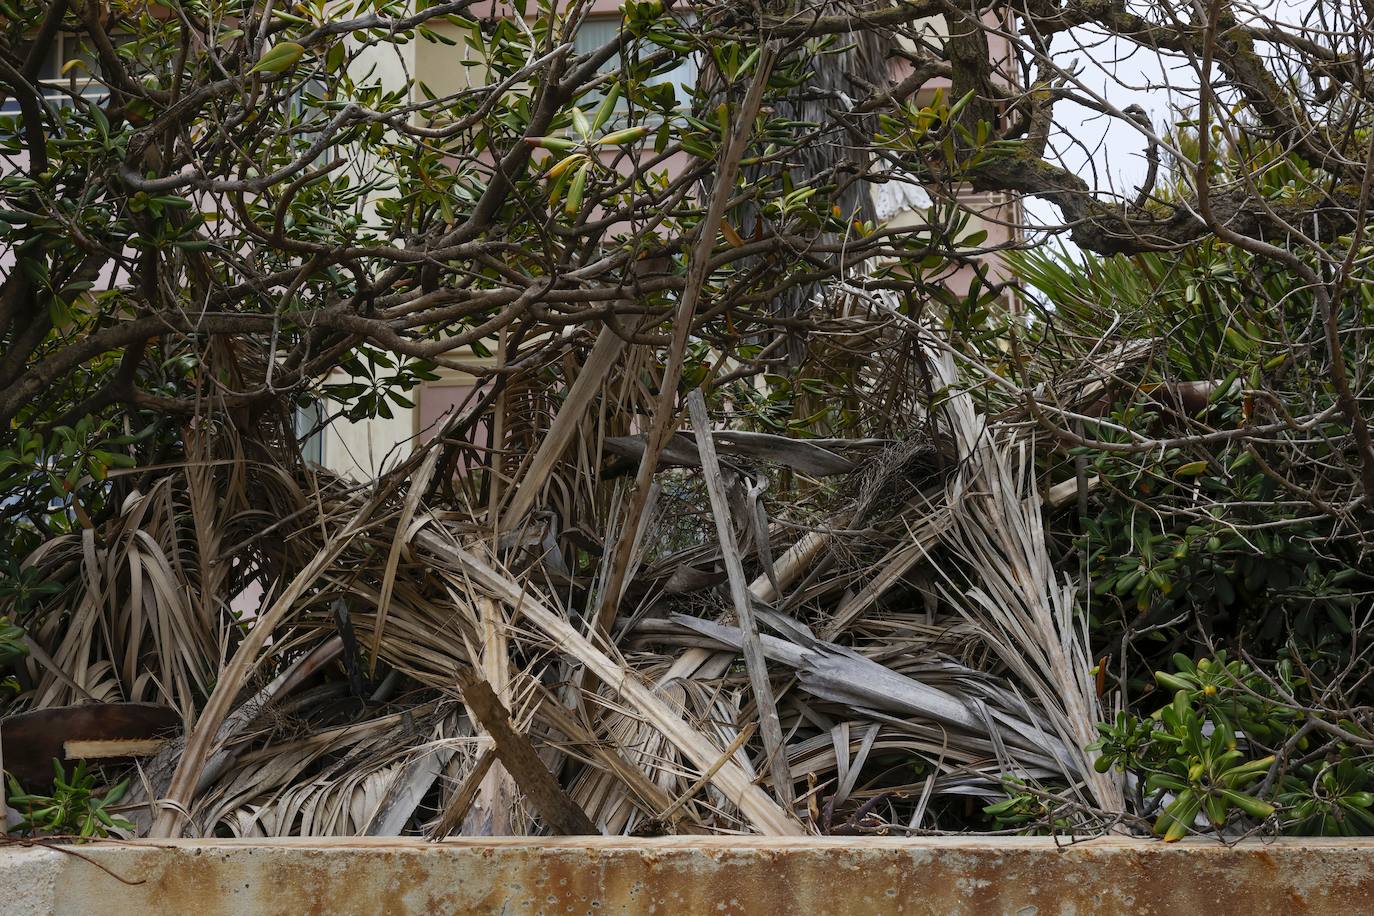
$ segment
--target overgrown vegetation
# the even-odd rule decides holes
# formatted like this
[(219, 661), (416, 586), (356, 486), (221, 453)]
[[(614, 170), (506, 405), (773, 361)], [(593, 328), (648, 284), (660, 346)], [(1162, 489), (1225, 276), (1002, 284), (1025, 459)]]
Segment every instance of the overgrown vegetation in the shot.
[[(1364, 9), (1329, 0), (1277, 20), (1238, 8), (999, 2), (973, 11), (930, 0), (760, 4), (626, 2), (598, 47), (592, 4), (449, 2), (48, 0), (0, 9), (0, 646), (5, 714), (61, 724), (64, 706), (99, 704), (90, 732), (52, 737), (118, 745), (125, 756), (56, 763), (52, 785), (9, 783), (13, 830), (75, 835), (507, 834), (593, 823), (600, 832), (915, 833), (1366, 834), (1374, 827), (1370, 667), (1371, 329), (1371, 102), (1363, 82), (1373, 28)], [(1193, 77), (1158, 89), (1172, 106), (1156, 118), (1091, 90), (1059, 38), (1102, 34)], [(1075, 105), (1135, 133), (1149, 175), (1120, 199), (1062, 162)], [(425, 398), (447, 383), (465, 392), (458, 406), (421, 429)], [(1030, 198), (1051, 204), (1064, 226), (1028, 226)], [(366, 439), (375, 452), (309, 457), (319, 435), (337, 449)], [(6, 767), (41, 771), (7, 743)]]
[[(1025, 346), (1056, 351), (1106, 339), (1114, 326), (1123, 341), (1149, 341), (1133, 365), (1047, 452), (1046, 472), (1052, 479), (1072, 475), (1093, 495), (1060, 515), (1067, 560), (1079, 563), (1092, 587), (1082, 590), (1104, 691), (1116, 692), (1124, 709), (1103, 732), (1101, 760), (1136, 780), (1140, 812), (1159, 811), (1155, 831), (1175, 840), (1202, 824), (1247, 830), (1269, 822), (1285, 832), (1364, 835), (1371, 826), (1362, 806), (1374, 775), (1365, 712), (1371, 582), (1357, 470), (1363, 465), (1330, 375), (1331, 355), (1313, 320), (1322, 310), (1313, 289), (1292, 270), (1215, 241), (1182, 253), (1086, 260), (1043, 251), (1014, 254), (1014, 266), (1048, 306)], [(1374, 307), (1363, 273), (1351, 270), (1341, 321), (1355, 327), (1368, 321)], [(1342, 336), (1342, 359), (1354, 367), (1367, 361), (1360, 335)]]

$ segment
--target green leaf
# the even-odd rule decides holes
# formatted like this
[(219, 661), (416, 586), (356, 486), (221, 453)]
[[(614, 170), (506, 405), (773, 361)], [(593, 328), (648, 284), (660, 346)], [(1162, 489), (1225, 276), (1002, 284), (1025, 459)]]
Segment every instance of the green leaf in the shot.
[(572, 108), (572, 116), (574, 127), (580, 136), (585, 139), (589, 137), (592, 131), (590, 123), (579, 107)]
[(255, 65), (249, 72), (275, 74), (285, 72), (294, 66), (300, 60), (304, 53), (304, 47), (296, 42), (285, 41), (278, 44), (267, 50)]
[(1271, 805), (1253, 796), (1227, 789), (1221, 789), (1219, 794), (1233, 805), (1253, 817), (1264, 819), (1273, 815), (1276, 809)]
[(589, 161), (583, 163), (573, 175), (563, 209), (564, 214), (569, 217), (575, 217), (580, 211), (590, 165)]
[(550, 150), (556, 152), (569, 152), (581, 146), (577, 142), (566, 138), (556, 137), (526, 137), (526, 141), (529, 145)]
[[(616, 105), (621, 95), (621, 87), (619, 82), (614, 82), (607, 92), (593, 119), (589, 133), (599, 130), (607, 124), (614, 113)], [(604, 137), (602, 143), (606, 142)]]
[(652, 132), (653, 128), (646, 125), (635, 126), (610, 133), (602, 137), (596, 142), (600, 145), (629, 145), (642, 139)]

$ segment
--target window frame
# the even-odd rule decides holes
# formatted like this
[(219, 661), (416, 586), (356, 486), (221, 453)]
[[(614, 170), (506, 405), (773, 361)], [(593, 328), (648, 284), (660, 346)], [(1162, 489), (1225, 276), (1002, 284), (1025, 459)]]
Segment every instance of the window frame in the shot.
[[(573, 53), (579, 57), (601, 48), (614, 36), (618, 34), (623, 26), (622, 17), (614, 15), (589, 15), (581, 24), (573, 37)], [(690, 111), (690, 89), (699, 78), (700, 65), (693, 50), (671, 70), (652, 78), (646, 85), (655, 86), (669, 84), (673, 85), (677, 111)], [(624, 123), (629, 110), (628, 101), (622, 96), (617, 102), (606, 130), (611, 130)], [(582, 95), (577, 105), (585, 112), (595, 111), (604, 95), (600, 89)], [(622, 60), (617, 56), (606, 61), (598, 71), (599, 75), (619, 69)], [(581, 42), (590, 26), (598, 30), (608, 27), (602, 36), (594, 41)], [(656, 114), (643, 122), (652, 126), (661, 122)]]
[[(74, 105), (73, 94), (98, 104), (108, 97), (109, 90), (98, 78), (99, 62), (94, 50), (84, 45), (85, 36), (77, 32), (60, 31), (53, 37), (52, 44), (45, 55), (36, 84), (41, 91), (44, 101), (55, 107), (68, 107)], [(18, 114), (20, 110), (17, 101), (9, 95), (0, 106), (0, 115)], [(75, 68), (65, 76), (60, 72), (71, 60), (82, 60), (87, 65), (83, 68)], [(22, 42), (20, 48), (33, 48), (33, 42)], [(116, 34), (112, 39), (117, 42), (128, 37)], [(85, 75), (77, 76), (77, 69), (85, 69)]]

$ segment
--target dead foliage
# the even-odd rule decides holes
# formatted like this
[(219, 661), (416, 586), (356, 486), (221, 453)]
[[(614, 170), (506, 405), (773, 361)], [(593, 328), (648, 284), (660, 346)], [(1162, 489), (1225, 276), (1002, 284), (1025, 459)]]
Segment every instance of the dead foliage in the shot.
[[(616, 527), (631, 490), (619, 467), (644, 457), (643, 442), (605, 425), (625, 379), (612, 367), (586, 394), (506, 427), (512, 444), (533, 446), (499, 478), (463, 470), (443, 432), (375, 481), (362, 486), (224, 426), (195, 437), (195, 458), (147, 476), (107, 525), (50, 540), (25, 562), (62, 588), (34, 642), (22, 704), (34, 709), (91, 701), (161, 702), (181, 712), (185, 734), (138, 764), (126, 815), (150, 835), (515, 834), (595, 830), (610, 834), (749, 832), (770, 835), (941, 830), (940, 805), (1003, 795), (1009, 780), (1059, 793), (1085, 829), (1101, 829), (1122, 813), (1121, 788), (1084, 751), (1100, 713), (1072, 583), (1053, 567), (1045, 549), (1028, 435), (1014, 412), (991, 420), (976, 405), (950, 355), (926, 332), (922, 370), (937, 396), (908, 418), (902, 438), (807, 440), (728, 428), (729, 414), (691, 396), (693, 428), (663, 449), (642, 521), (633, 531)], [(631, 541), (619, 596), (605, 596), (621, 538)], [(579, 371), (599, 371), (594, 347)]]

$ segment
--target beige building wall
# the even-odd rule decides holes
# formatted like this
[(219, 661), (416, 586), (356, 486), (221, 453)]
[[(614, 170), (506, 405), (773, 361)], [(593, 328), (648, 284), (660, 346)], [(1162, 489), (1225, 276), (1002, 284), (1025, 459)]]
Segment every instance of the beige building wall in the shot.
[[(371, 479), (409, 454), (415, 426), (414, 410), (391, 404), (393, 415), (390, 419), (380, 417), (356, 422), (339, 421), (328, 424), (319, 435), (319, 462), (329, 469), (361, 481)], [(421, 46), (429, 43), (418, 40), (404, 45), (384, 44), (362, 48), (350, 66), (350, 74), (355, 81), (380, 82), (384, 89), (393, 90), (406, 86), (417, 75), (417, 57)], [(326, 384), (338, 384), (353, 381), (347, 373), (335, 370), (326, 380)], [(323, 410), (337, 409), (337, 405), (327, 401), (322, 406)]]
[[(374, 478), (410, 454), (414, 437), (415, 411), (392, 404), (393, 417), (389, 419), (381, 417), (354, 422), (339, 421), (328, 424), (322, 431), (321, 463), (329, 469), (361, 481)], [(333, 385), (350, 381), (346, 373), (334, 372), (327, 381)]]

